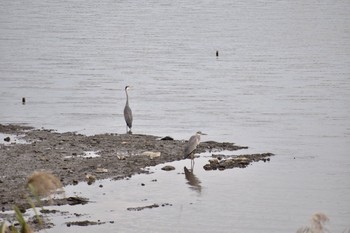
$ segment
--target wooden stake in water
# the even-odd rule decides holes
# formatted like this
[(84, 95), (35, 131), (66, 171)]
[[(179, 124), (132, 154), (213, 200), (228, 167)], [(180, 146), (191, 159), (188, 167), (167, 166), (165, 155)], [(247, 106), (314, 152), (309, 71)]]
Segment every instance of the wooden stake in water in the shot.
[(25, 97), (22, 97), (22, 104), (25, 104), (26, 101)]

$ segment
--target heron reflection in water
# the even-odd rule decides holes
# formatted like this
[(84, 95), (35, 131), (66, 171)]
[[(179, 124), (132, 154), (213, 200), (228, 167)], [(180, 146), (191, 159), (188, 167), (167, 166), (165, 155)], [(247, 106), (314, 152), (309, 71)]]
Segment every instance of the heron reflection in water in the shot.
[(184, 171), (186, 180), (187, 180), (187, 184), (190, 185), (190, 188), (198, 192), (199, 193), (201, 193), (202, 188), (201, 183), (201, 181), (197, 178), (193, 172), (193, 167), (190, 171), (188, 168), (184, 167)]
[(191, 136), (185, 147), (184, 152), (184, 159), (188, 158), (189, 156), (191, 159), (191, 169), (193, 169), (194, 163), (194, 157), (195, 151), (200, 142), (200, 137), (201, 135), (205, 135), (207, 134), (200, 132), (202, 131), (198, 131), (195, 135)]

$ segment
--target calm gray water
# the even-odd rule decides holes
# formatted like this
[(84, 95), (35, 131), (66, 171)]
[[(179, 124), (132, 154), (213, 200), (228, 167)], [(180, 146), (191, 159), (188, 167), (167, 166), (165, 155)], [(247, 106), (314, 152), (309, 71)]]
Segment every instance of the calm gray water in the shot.
[[(125, 102), (124, 86), (131, 85), (130, 104), (134, 114), (133, 132), (163, 136), (169, 135), (179, 139), (187, 139), (198, 129), (209, 134), (204, 140), (230, 141), (249, 146), (252, 151), (262, 152), (269, 151), (276, 154), (271, 163), (255, 165), (243, 170), (205, 173), (197, 166), (203, 190), (200, 196), (188, 188), (183, 177), (171, 179), (176, 173), (161, 174), (158, 179), (173, 180), (172, 184), (160, 182), (165, 188), (155, 191), (162, 193), (165, 202), (174, 203), (171, 207), (139, 213), (118, 214), (114, 219), (125, 224), (108, 224), (95, 227), (95, 233), (106, 227), (112, 231), (142, 232), (134, 226), (136, 220), (148, 227), (146, 232), (184, 232), (295, 232), (298, 227), (306, 224), (313, 213), (319, 211), (326, 213), (331, 220), (328, 226), (331, 232), (341, 232), (350, 225), (350, 2), (346, 0), (332, 1), (233, 1), (229, 0), (165, 1), (47, 1), (43, 0), (23, 1), (2, 0), (0, 4), (0, 123), (22, 123), (37, 127), (91, 134), (110, 132), (125, 133), (125, 124), (122, 113)], [(146, 178), (141, 176), (116, 186), (124, 187), (113, 197), (116, 203), (122, 202), (123, 192), (135, 199), (136, 205), (141, 205), (139, 194), (132, 195), (133, 183)], [(27, 103), (22, 106), (21, 97), (26, 97)], [(148, 190), (149, 200), (155, 192)], [(214, 56), (217, 49), (220, 57)]]

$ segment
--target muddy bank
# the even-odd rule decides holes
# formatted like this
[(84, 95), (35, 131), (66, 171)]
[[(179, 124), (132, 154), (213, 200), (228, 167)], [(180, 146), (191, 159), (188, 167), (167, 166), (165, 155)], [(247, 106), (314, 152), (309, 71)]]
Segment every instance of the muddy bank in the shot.
[[(27, 191), (25, 187), (27, 177), (35, 171), (40, 170), (50, 171), (60, 179), (63, 185), (76, 184), (83, 181), (88, 182), (93, 176), (93, 179), (102, 179), (106, 178), (117, 179), (121, 179), (139, 173), (143, 173), (147, 172), (143, 168), (167, 162), (183, 159), (183, 149), (186, 141), (174, 140), (162, 140), (158, 137), (149, 135), (127, 134), (104, 134), (87, 136), (71, 132), (63, 133), (58, 133), (52, 130), (38, 129), (16, 125), (0, 125), (0, 133), (12, 135), (17, 135), (17, 137), (10, 137), (0, 144), (0, 206), (3, 211), (12, 209), (13, 205), (22, 206), (22, 209), (29, 208), (28, 204), (25, 198)], [(197, 153), (208, 151), (218, 151), (227, 150), (231, 151), (248, 148), (246, 147), (238, 146), (233, 143), (221, 143), (210, 141), (208, 142), (202, 142), (197, 149)], [(68, 200), (61, 200), (58, 204), (69, 204)]]

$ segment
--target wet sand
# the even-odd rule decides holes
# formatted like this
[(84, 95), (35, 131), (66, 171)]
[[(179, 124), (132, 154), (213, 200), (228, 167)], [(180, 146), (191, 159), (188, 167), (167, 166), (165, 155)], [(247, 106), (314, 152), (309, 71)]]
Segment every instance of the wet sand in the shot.
[[(59, 178), (63, 185), (76, 184), (80, 182), (87, 182), (87, 175), (99, 179), (109, 178), (114, 179), (122, 179), (140, 173), (146, 173), (145, 167), (183, 159), (183, 151), (186, 141), (174, 140), (163, 140), (159, 137), (150, 135), (128, 134), (102, 134), (90, 136), (83, 135), (72, 132), (58, 133), (53, 130), (39, 129), (17, 125), (0, 125), (0, 133), (4, 134), (17, 135), (17, 139), (22, 139), (26, 143), (20, 143), (12, 138), (7, 138), (8, 143), (0, 142), (0, 198), (2, 211), (9, 210), (15, 205), (19, 206), (23, 211), (29, 207), (26, 198), (28, 191), (26, 187), (27, 177), (31, 175), (34, 171), (43, 170), (51, 172)], [(216, 153), (224, 150), (233, 151), (248, 147), (235, 145), (234, 143), (209, 141), (201, 142), (197, 149), (196, 153), (208, 151), (216, 152), (214, 159), (211, 163), (219, 166), (211, 166), (210, 169), (225, 169), (237, 167), (244, 168), (250, 162), (264, 160), (273, 154), (268, 153), (243, 156), (247, 158), (224, 163), (226, 159)], [(54, 204), (69, 204), (69, 198), (59, 201), (55, 201)], [(155, 154), (149, 152), (160, 152), (160, 157)], [(95, 152), (89, 154), (84, 152)], [(225, 168), (225, 164), (230, 165)]]

